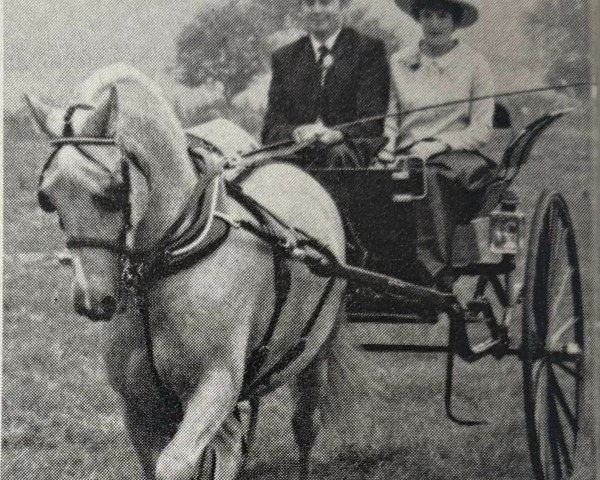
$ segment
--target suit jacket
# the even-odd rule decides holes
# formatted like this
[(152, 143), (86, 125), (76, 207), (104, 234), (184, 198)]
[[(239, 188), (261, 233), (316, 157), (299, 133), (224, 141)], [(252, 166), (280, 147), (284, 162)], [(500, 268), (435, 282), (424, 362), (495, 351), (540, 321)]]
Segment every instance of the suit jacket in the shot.
[[(272, 59), (272, 79), (270, 87), (267, 110), (262, 135), (263, 144), (291, 140), (293, 130), (300, 125), (314, 123), (323, 112), (322, 120), (329, 127), (367, 117), (381, 115), (387, 113), (390, 91), (390, 71), (383, 42), (360, 34), (349, 28), (344, 28), (340, 33), (332, 52), (334, 63), (328, 70), (323, 87), (321, 83), (321, 73), (309, 36), (305, 37), (276, 51)], [(384, 125), (383, 120), (364, 123), (341, 129), (348, 138), (382, 137)]]

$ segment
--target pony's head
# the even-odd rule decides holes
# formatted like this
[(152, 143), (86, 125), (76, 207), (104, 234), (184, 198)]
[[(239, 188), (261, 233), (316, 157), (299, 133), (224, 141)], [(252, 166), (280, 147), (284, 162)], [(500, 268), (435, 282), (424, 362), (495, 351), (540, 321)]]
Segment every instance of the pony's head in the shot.
[(130, 185), (129, 164), (120, 148), (112, 143), (117, 121), (117, 94), (113, 87), (105, 99), (97, 105), (77, 105), (61, 111), (30, 97), (26, 100), (40, 129), (50, 137), (55, 149), (43, 168), (39, 183), (38, 198), (41, 209), (58, 215), (59, 223), (67, 238), (67, 245), (71, 253), (74, 272), (73, 295), (75, 310), (95, 321), (108, 320), (113, 316), (119, 306), (123, 255), (127, 247), (127, 233), (130, 226)]

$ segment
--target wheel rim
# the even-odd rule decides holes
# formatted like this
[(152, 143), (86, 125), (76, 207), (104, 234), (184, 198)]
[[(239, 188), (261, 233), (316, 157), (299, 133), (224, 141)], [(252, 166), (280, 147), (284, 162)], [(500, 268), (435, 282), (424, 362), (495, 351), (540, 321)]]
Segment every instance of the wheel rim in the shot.
[(542, 480), (558, 480), (569, 477), (573, 470), (580, 419), (580, 406), (583, 382), (583, 319), (580, 278), (574, 234), (565, 203), (560, 196), (552, 195), (541, 202), (536, 213), (537, 221), (532, 234), (527, 271), (527, 290), (524, 307), (523, 355), (525, 379), (525, 407), (532, 462), (536, 478)]

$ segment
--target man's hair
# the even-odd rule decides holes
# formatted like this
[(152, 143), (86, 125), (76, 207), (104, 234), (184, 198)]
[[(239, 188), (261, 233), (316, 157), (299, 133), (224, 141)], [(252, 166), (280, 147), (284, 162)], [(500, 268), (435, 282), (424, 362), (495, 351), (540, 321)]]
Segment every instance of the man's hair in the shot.
[(452, 2), (445, 0), (417, 0), (413, 6), (412, 11), (412, 16), (418, 19), (420, 11), (424, 9), (441, 10), (447, 11), (452, 15), (455, 25), (460, 23), (462, 19), (463, 14), (463, 10), (456, 4)]
[[(351, 0), (340, 0), (340, 4), (342, 7), (346, 7), (348, 5), (353, 1)], [(298, 5), (300, 5), (306, 2), (308, 0), (298, 0)], [(319, 0), (315, 0), (317, 1)]]

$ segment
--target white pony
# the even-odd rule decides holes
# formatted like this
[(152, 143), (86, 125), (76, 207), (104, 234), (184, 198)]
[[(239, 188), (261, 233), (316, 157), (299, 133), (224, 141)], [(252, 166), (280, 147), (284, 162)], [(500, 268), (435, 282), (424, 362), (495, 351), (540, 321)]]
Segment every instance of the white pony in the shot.
[[(256, 222), (256, 218), (239, 202), (224, 194), (222, 174), (212, 178), (200, 173), (188, 154), (183, 128), (153, 82), (132, 67), (117, 65), (96, 71), (81, 89), (81, 104), (66, 110), (58, 110), (29, 97), (28, 101), (38, 125), (51, 138), (70, 136), (72, 140), (57, 141), (57, 150), (45, 166), (39, 188), (40, 201), (45, 210), (57, 212), (73, 258), (75, 310), (95, 320), (110, 321), (106, 328), (105, 358), (111, 383), (124, 400), (127, 426), (147, 479), (188, 480), (206, 475), (220, 480), (236, 478), (244, 461), (243, 438), (245, 431), (236, 412), (252, 352), (259, 346), (270, 324), (276, 299), (273, 251), (269, 245), (246, 230), (233, 228), (224, 243), (202, 259), (171, 274), (147, 277), (145, 310), (139, 309), (123, 291), (123, 254), (133, 251), (144, 257), (193, 223), (190, 201), (200, 189), (217, 188), (221, 215), (231, 219)], [(288, 223), (308, 233), (341, 259), (346, 255), (342, 223), (336, 207), (326, 191), (305, 172), (289, 164), (275, 163), (258, 168), (242, 182), (244, 191)], [(328, 347), (343, 315), (344, 282), (337, 280), (324, 303), (302, 353), (271, 378), (270, 389), (289, 381), (296, 405), (292, 425), (301, 456), (300, 478), (308, 476), (308, 458), (318, 430), (313, 419), (320, 392), (326, 388)], [(291, 274), (290, 289), (272, 337), (262, 372), (295, 347), (329, 280), (315, 276), (303, 263), (286, 262)], [(165, 405), (165, 390), (173, 394), (180, 406)]]

